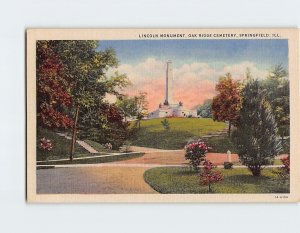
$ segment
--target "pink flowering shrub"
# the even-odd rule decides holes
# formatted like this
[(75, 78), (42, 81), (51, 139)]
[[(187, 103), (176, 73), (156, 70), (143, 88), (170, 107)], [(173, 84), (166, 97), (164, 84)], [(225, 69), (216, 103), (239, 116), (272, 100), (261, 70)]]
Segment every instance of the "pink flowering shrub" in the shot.
[(105, 150), (106, 149), (112, 150), (112, 144), (110, 143), (105, 143), (104, 146)]
[(284, 158), (281, 158), (281, 161), (283, 165), (282, 169), (285, 174), (290, 174), (290, 156), (288, 156)]
[(51, 151), (53, 147), (52, 142), (51, 144), (51, 140), (47, 139), (45, 137), (41, 139), (40, 142), (40, 148), (45, 151)]
[(290, 156), (285, 157), (280, 159), (281, 161), (283, 166), (281, 167), (276, 171), (273, 172), (280, 178), (282, 183), (284, 183), (288, 181), (290, 176)]
[(211, 184), (219, 182), (223, 180), (224, 178), (222, 174), (218, 171), (214, 171), (213, 169), (217, 167), (214, 164), (207, 160), (205, 160), (203, 164), (203, 171), (199, 174), (200, 180), (200, 184), (203, 185), (207, 185), (208, 187), (208, 192), (210, 192), (212, 191), (211, 186)]
[(205, 156), (208, 150), (208, 148), (206, 144), (201, 140), (196, 140), (198, 141), (191, 142), (187, 144), (184, 148), (185, 152), (185, 159), (188, 160), (189, 160), (189, 164), (195, 171), (199, 171), (199, 166), (201, 162), (205, 160)]

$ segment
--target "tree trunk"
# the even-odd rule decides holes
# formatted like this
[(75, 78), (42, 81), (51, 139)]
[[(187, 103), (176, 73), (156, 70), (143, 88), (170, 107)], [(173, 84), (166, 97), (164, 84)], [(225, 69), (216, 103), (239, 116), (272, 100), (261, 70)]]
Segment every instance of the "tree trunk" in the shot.
[(70, 161), (72, 161), (74, 156), (75, 150), (76, 137), (77, 129), (77, 124), (79, 112), (79, 106), (77, 106), (76, 109), (75, 115), (74, 119), (75, 117), (73, 128), (72, 141), (71, 146), (70, 157)]
[(253, 176), (257, 177), (261, 175), (261, 167), (259, 166), (255, 166), (257, 167), (250, 167), (251, 173), (252, 171)]
[(209, 188), (208, 191), (210, 194), (212, 190), (211, 189), (211, 184), (209, 182), (208, 187)]
[(231, 133), (231, 121), (229, 121), (228, 132), (229, 137)]

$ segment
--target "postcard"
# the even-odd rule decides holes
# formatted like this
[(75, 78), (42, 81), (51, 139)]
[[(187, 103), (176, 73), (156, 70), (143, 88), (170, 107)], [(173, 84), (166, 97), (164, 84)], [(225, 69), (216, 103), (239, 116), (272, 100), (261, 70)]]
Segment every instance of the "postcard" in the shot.
[(300, 198), (299, 182), (300, 178), (300, 155), (297, 146), (300, 139), (299, 29), (288, 28), (216, 29), (27, 29), (27, 77), (27, 201), (31, 203), (102, 202), (153, 202), (193, 203), (203, 202), (298, 202)]

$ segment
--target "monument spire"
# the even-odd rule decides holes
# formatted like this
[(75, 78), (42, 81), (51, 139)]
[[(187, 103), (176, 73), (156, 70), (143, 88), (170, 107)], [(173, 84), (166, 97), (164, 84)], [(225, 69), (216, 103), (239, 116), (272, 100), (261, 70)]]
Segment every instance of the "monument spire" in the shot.
[(170, 60), (167, 61), (166, 78), (166, 93), (165, 102), (169, 104), (171, 104), (173, 102), (172, 95), (172, 88), (173, 76), (173, 72), (172, 61)]

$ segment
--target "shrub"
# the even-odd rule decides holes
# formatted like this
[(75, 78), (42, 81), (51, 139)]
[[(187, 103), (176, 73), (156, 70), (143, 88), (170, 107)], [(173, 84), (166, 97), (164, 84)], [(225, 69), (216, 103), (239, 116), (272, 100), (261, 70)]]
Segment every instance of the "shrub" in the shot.
[(288, 156), (284, 158), (281, 158), (281, 161), (283, 165), (282, 169), (285, 174), (290, 174), (290, 156)]
[(187, 144), (184, 148), (185, 152), (185, 159), (188, 160), (189, 160), (189, 164), (195, 171), (199, 171), (199, 166), (201, 162), (205, 160), (205, 156), (208, 150), (208, 148), (206, 144), (201, 140), (196, 140), (198, 141), (191, 142)]
[(163, 126), (165, 130), (169, 130), (170, 129), (170, 125), (168, 120), (167, 119), (163, 119), (165, 120), (161, 121), (161, 123)]
[(254, 176), (260, 176), (262, 168), (266, 165), (272, 164), (274, 160), (275, 156), (277, 156), (282, 149), (281, 142), (277, 135), (278, 131), (274, 116), (269, 103), (265, 98), (265, 93), (258, 80), (249, 79), (242, 92), (243, 100), (242, 106), (240, 110), (240, 117), (237, 124), (237, 129), (235, 133), (235, 140), (240, 161), (247, 166)]
[(203, 164), (204, 166), (203, 171), (199, 174), (200, 180), (200, 184), (203, 185), (207, 185), (208, 187), (208, 192), (212, 192), (211, 184), (216, 183), (222, 181), (224, 178), (222, 174), (220, 172), (212, 170), (217, 167), (214, 164), (207, 160), (205, 160)]
[(40, 142), (40, 148), (45, 151), (51, 151), (53, 147), (53, 146), (50, 140), (45, 138), (45, 137), (41, 139)]
[(224, 162), (224, 169), (232, 169), (233, 163), (229, 162)]
[(278, 177), (280, 179), (278, 179), (281, 184), (285, 184), (289, 179), (290, 175), (290, 156), (283, 158), (280, 159), (283, 165), (283, 166), (279, 168), (280, 169), (274, 171), (274, 172)]

